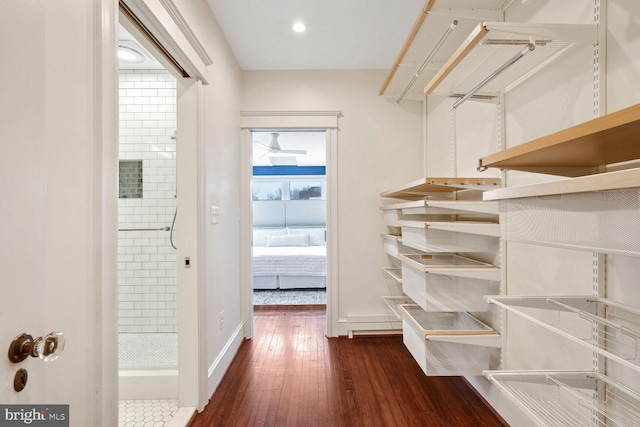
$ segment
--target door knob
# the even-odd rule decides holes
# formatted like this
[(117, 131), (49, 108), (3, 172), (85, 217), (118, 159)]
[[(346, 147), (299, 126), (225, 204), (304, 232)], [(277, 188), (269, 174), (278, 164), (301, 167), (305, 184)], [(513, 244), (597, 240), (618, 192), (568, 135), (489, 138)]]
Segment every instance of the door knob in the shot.
[(46, 362), (56, 360), (64, 349), (65, 342), (64, 335), (59, 332), (52, 332), (43, 337), (38, 337), (34, 339), (31, 335), (24, 333), (19, 335), (14, 338), (9, 348), (8, 355), (11, 362), (18, 363), (24, 360), (29, 356), (38, 357)]

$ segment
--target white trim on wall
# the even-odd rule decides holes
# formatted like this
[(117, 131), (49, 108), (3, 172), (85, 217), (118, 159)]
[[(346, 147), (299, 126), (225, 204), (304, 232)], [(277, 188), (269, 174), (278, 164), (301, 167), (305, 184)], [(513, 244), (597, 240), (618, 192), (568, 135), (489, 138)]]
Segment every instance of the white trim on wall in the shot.
[(337, 336), (339, 324), (338, 320), (339, 306), (338, 257), (338, 225), (337, 190), (338, 170), (337, 166), (338, 120), (342, 115), (340, 111), (242, 111), (241, 116), (241, 127), (243, 131), (241, 154), (242, 163), (241, 202), (241, 210), (244, 214), (241, 218), (241, 240), (240, 247), (241, 257), (242, 317), (245, 324), (245, 338), (253, 337), (253, 319), (251, 261), (251, 232), (252, 228), (251, 195), (252, 164), (251, 159), (251, 134), (252, 130), (285, 129), (317, 129), (326, 131), (327, 205), (327, 324), (326, 335), (330, 337)]

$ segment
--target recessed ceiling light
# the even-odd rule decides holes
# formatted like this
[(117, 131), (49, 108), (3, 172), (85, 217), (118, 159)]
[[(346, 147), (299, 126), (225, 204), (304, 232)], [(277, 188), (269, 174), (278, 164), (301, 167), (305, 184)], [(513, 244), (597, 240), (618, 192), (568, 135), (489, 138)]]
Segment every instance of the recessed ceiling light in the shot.
[(294, 24), (292, 28), (294, 32), (301, 33), (305, 31), (306, 29), (306, 28), (305, 24), (301, 22), (298, 22)]
[(118, 51), (118, 57), (122, 60), (128, 62), (133, 62), (138, 63), (144, 61), (144, 56), (139, 52), (135, 50), (125, 46), (119, 46)]

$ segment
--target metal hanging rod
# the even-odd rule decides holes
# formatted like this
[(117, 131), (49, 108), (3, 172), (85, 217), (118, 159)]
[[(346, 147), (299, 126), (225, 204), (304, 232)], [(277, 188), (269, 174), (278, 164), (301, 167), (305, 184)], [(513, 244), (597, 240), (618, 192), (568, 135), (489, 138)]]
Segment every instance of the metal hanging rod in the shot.
[(170, 231), (172, 227), (166, 226), (165, 227), (151, 228), (119, 228), (118, 231)]
[(515, 55), (486, 78), (471, 90), (459, 100), (452, 105), (451, 109), (456, 109), (460, 105), (471, 97), (478, 91), (487, 84), (494, 79), (512, 65), (516, 62), (535, 49), (535, 43), (529, 43), (523, 50), (519, 52)]
[(436, 45), (417, 71), (412, 78), (398, 98), (396, 99), (395, 104), (398, 105), (402, 100), (418, 78), (424, 70), (429, 62), (441, 47), (453, 30), (455, 30), (458, 24), (458, 20), (453, 20)]
[[(471, 97), (472, 99), (485, 100), (493, 100), (497, 98), (497, 96), (493, 95), (472, 95)], [(450, 98), (461, 98), (465, 96), (465, 94), (458, 94), (454, 93), (449, 95)]]
[[(532, 43), (530, 39), (485, 39), (480, 42), (481, 45), (503, 45), (510, 46), (521, 45), (526, 46)], [(553, 41), (549, 39), (540, 39), (535, 41), (534, 45), (539, 46), (545, 46)]]

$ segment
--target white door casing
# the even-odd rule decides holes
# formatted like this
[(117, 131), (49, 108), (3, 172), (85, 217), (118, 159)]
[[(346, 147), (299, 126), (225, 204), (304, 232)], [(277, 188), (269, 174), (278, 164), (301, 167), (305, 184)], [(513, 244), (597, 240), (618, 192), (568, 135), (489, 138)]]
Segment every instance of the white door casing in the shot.
[(337, 202), (338, 198), (337, 187), (338, 178), (337, 167), (338, 119), (342, 114), (337, 111), (287, 111), (270, 112), (246, 111), (241, 113), (243, 134), (241, 151), (242, 167), (241, 187), (243, 195), (241, 199), (241, 211), (245, 213), (241, 219), (241, 240), (240, 249), (242, 316), (245, 327), (245, 338), (253, 338), (253, 319), (251, 257), (251, 240), (252, 228), (251, 193), (252, 167), (251, 160), (252, 130), (277, 130), (314, 129), (326, 131), (327, 205), (327, 321), (326, 336), (333, 337), (338, 335), (339, 295), (338, 268), (338, 216)]

